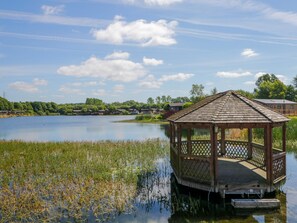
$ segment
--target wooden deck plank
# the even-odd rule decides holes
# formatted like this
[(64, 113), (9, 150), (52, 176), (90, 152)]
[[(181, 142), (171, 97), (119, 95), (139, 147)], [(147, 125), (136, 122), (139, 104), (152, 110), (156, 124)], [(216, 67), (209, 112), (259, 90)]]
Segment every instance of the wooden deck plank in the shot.
[(277, 199), (233, 199), (232, 198), (231, 203), (234, 208), (245, 209), (250, 209), (261, 208), (265, 209), (272, 208), (280, 208), (280, 201)]

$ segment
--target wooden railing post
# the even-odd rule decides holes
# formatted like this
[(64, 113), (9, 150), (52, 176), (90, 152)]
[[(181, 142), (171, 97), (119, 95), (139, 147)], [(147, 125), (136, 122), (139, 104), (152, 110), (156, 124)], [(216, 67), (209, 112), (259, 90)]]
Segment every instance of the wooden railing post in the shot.
[(216, 188), (217, 182), (217, 174), (218, 176), (217, 169), (217, 127), (214, 126), (216, 125), (212, 125), (210, 128), (211, 144), (211, 157), (212, 163), (211, 161), (212, 169), (214, 171), (211, 171), (212, 183), (212, 185), (215, 191), (218, 189)]
[(252, 159), (252, 154), (253, 156), (252, 151), (252, 129), (250, 128), (248, 128), (248, 159)]
[(265, 138), (265, 142), (264, 142), (266, 153), (266, 171), (267, 181), (270, 187), (270, 191), (273, 183), (273, 167), (272, 169), (273, 159), (272, 142), (272, 127), (269, 123), (265, 128), (264, 130)]
[(191, 130), (190, 126), (187, 130), (187, 151), (188, 155), (192, 155), (192, 147), (191, 134)]
[(181, 174), (182, 173), (181, 168), (181, 143), (182, 131), (181, 126), (179, 123), (177, 126), (177, 143), (178, 159), (178, 173), (179, 177), (182, 177)]
[(221, 154), (224, 155), (226, 154), (225, 137), (225, 128), (221, 128)]

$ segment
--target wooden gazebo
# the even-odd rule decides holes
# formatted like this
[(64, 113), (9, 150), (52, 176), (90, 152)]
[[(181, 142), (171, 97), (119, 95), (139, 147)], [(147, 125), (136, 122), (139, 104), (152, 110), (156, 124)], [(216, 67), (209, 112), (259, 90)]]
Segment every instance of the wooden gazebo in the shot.
[[(174, 174), (179, 184), (210, 192), (219, 192), (224, 198), (226, 194), (257, 194), (262, 195), (266, 192), (272, 192), (286, 179), (286, 123), (289, 119), (255, 102), (248, 99), (233, 91), (226, 91), (206, 98), (190, 107), (176, 113), (169, 117), (170, 127), (170, 159)], [(243, 141), (226, 140), (226, 130), (235, 129), (247, 129), (247, 139)], [(273, 137), (272, 132), (274, 127), (280, 127), (282, 130), (282, 144), (280, 149), (273, 148)], [(253, 142), (252, 129), (262, 129), (264, 132), (264, 143), (260, 144)], [(193, 136), (193, 132), (201, 131), (201, 129), (206, 129), (209, 133), (210, 137), (207, 139), (198, 139)]]

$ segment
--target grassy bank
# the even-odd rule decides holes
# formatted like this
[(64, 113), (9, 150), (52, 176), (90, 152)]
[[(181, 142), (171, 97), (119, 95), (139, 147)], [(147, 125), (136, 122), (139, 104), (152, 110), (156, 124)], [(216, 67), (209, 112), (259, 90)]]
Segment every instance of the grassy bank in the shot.
[(131, 202), (136, 194), (138, 176), (142, 174), (154, 170), (156, 160), (168, 153), (168, 145), (164, 142), (157, 140), (150, 140), (143, 142), (117, 142), (105, 141), (93, 143), (89, 142), (39, 143), (30, 143), (14, 141), (0, 141), (0, 221), (4, 222), (19, 221), (34, 221), (49, 220), (53, 221), (68, 220), (80, 221), (90, 215), (108, 218), (110, 214), (126, 211), (131, 206)]

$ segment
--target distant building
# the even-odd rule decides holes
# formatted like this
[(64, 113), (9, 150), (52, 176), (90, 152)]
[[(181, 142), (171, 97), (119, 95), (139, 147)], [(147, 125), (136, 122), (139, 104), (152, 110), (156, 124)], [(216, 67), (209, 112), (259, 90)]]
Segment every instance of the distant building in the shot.
[(275, 111), (285, 115), (289, 115), (294, 116), (292, 115), (297, 115), (297, 103), (295, 102), (284, 99), (253, 99), (257, 102), (270, 108)]
[(171, 103), (170, 105), (169, 103), (170, 111), (175, 111), (176, 112), (182, 110), (183, 106), (185, 103)]

